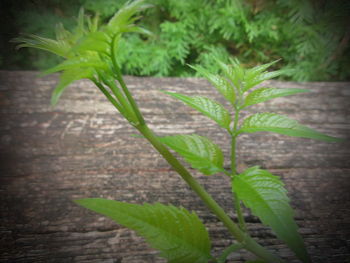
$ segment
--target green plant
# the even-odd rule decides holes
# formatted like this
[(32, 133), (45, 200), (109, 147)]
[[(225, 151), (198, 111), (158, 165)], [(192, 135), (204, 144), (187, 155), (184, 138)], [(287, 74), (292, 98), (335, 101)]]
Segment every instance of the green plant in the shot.
[[(122, 51), (119, 47), (125, 32), (151, 33), (135, 24), (137, 20), (136, 13), (150, 6), (141, 0), (127, 4), (118, 11), (106, 25), (99, 26), (98, 17), (87, 17), (81, 9), (78, 19), (78, 25), (72, 33), (60, 26), (56, 30), (56, 40), (31, 35), (16, 39), (20, 47), (31, 47), (49, 51), (64, 58), (63, 62), (43, 73), (47, 74), (62, 71), (59, 82), (52, 96), (52, 105), (56, 104), (63, 91), (71, 82), (85, 78), (92, 81), (115, 107), (145, 139), (149, 141), (154, 147), (202, 200), (206, 205), (223, 223), (237, 242), (230, 246), (216, 259), (211, 253), (211, 245), (207, 230), (195, 213), (182, 208), (157, 204), (149, 204), (139, 205), (98, 198), (90, 198), (75, 200), (77, 204), (109, 217), (121, 224), (134, 230), (148, 241), (151, 246), (159, 250), (161, 256), (174, 263), (213, 262), (223, 263), (229, 254), (243, 248), (256, 255), (260, 262), (285, 262), (261, 246), (250, 236), (242, 214), (241, 202), (260, 218), (263, 224), (270, 226), (278, 238), (284, 241), (302, 262), (311, 262), (293, 217), (293, 212), (283, 184), (279, 177), (255, 166), (238, 173), (236, 166), (236, 144), (239, 134), (267, 131), (293, 136), (332, 142), (341, 140), (325, 135), (284, 116), (272, 113), (258, 113), (246, 118), (240, 123), (240, 112), (253, 105), (278, 97), (307, 92), (303, 89), (284, 89), (265, 87), (255, 87), (264, 81), (283, 74), (285, 70), (267, 71), (276, 61), (246, 69), (237, 61), (231, 60), (226, 64), (216, 58), (216, 63), (221, 68), (222, 75), (213, 74), (202, 66), (190, 66), (210, 81), (232, 106), (230, 110), (209, 98), (198, 96), (189, 96), (169, 92), (165, 93), (189, 105), (211, 119), (228, 132), (231, 138), (231, 170), (226, 170), (223, 166), (224, 157), (220, 148), (208, 138), (194, 134), (159, 137), (149, 128), (132, 95), (128, 89), (122, 77), (119, 60)], [(234, 222), (194, 178), (169, 149), (177, 153), (194, 168), (206, 175), (221, 173), (231, 178), (232, 193), (234, 197), (234, 205), (238, 218), (238, 223)], [(231, 109), (235, 114), (231, 119)]]

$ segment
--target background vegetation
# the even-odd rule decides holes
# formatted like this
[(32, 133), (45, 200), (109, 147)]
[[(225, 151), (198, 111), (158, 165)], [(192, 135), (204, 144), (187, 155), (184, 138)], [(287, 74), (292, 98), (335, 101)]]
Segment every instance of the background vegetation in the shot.
[[(213, 72), (220, 70), (210, 55), (214, 54), (226, 62), (230, 56), (236, 57), (248, 67), (282, 58), (280, 62), (276, 64), (276, 68), (284, 67), (294, 70), (285, 79), (300, 81), (350, 80), (350, 50), (349, 46), (350, 32), (350, 1), (344, 0), (232, 0), (148, 0), (155, 6), (143, 13), (142, 25), (153, 32), (153, 36), (141, 36), (137, 34), (129, 34), (120, 46), (120, 59), (124, 74), (162, 76), (193, 76), (196, 72), (186, 64), (200, 64)], [(32, 33), (54, 38), (56, 24), (60, 22), (67, 28), (71, 28), (81, 6), (89, 13), (99, 13), (102, 22), (107, 20), (127, 0), (45, 0), (17, 1), (2, 0), (0, 4), (1, 50), (0, 69), (46, 69), (59, 61), (54, 56), (32, 49), (25, 49), (15, 52), (13, 44), (7, 41), (21, 33)]]

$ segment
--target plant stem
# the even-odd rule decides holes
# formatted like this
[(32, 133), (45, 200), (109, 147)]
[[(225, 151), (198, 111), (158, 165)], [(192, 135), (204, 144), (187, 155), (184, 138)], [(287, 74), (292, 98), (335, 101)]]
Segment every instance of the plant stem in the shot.
[(237, 107), (235, 111), (234, 125), (231, 137), (231, 168), (232, 172), (231, 179), (231, 188), (233, 195), (235, 211), (236, 211), (240, 228), (241, 228), (245, 233), (247, 229), (243, 214), (239, 197), (238, 196), (234, 190), (233, 183), (233, 179), (236, 174), (237, 174), (236, 161), (236, 142), (237, 136), (236, 134), (238, 125), (239, 117), (239, 110)]
[(118, 111), (126, 118), (125, 113), (122, 107), (111, 95), (102, 84), (95, 80), (92, 80), (94, 83), (107, 98)]
[(136, 102), (130, 93), (123, 79), (120, 69), (116, 60), (115, 51), (115, 40), (117, 36), (118, 35), (115, 35), (112, 40), (111, 51), (111, 57), (116, 76), (117, 79), (122, 88), (122, 89), (130, 104), (133, 109), (136, 116), (140, 125), (144, 124), (145, 122), (143, 115), (142, 115)]
[(104, 78), (101, 76), (102, 77), (102, 81), (108, 86), (119, 102), (122, 106), (127, 115), (134, 121), (132, 121), (133, 123), (137, 122), (137, 118), (138, 119), (132, 107), (129, 103), (128, 101), (123, 94), (120, 89), (118, 89), (117, 85), (114, 79), (109, 81)]
[(242, 230), (246, 232), (247, 230), (246, 225), (242, 211), (241, 207), (240, 200), (237, 195), (233, 190), (233, 188), (232, 187), (234, 202), (234, 204), (238, 219), (239, 225)]
[(242, 247), (243, 249), (243, 245), (240, 243), (237, 243), (233, 244), (226, 248), (222, 253), (218, 259), (218, 263), (225, 263), (227, 257), (232, 253), (241, 249)]
[(234, 134), (232, 135), (231, 136), (231, 172), (232, 176), (236, 175), (237, 174), (236, 161), (236, 135)]
[(236, 163), (236, 140), (237, 134), (236, 136), (237, 130), (240, 110), (237, 108), (236, 107), (235, 112), (234, 124), (233, 129), (231, 135), (231, 165), (232, 175), (233, 175), (237, 174)]
[(224, 224), (228, 229), (231, 234), (236, 238), (238, 242), (242, 243), (245, 249), (249, 250), (257, 256), (266, 261), (272, 263), (283, 263), (284, 261), (272, 254), (267, 250), (261, 246), (254, 240), (240, 229), (230, 218), (225, 212), (217, 203), (206, 191), (193, 177), (187, 170), (173, 155), (159, 140), (149, 128), (146, 124), (135, 126), (139, 131), (156, 149), (178, 173), (198, 196), (201, 198), (206, 205)]
[(133, 98), (128, 89), (125, 83), (119, 70), (118, 68), (118, 75), (119, 75), (117, 79), (121, 86), (123, 90), (123, 91), (127, 98), (130, 104), (134, 110), (136, 116), (140, 125), (145, 124), (145, 121), (142, 114), (141, 113), (138, 106), (136, 102)]

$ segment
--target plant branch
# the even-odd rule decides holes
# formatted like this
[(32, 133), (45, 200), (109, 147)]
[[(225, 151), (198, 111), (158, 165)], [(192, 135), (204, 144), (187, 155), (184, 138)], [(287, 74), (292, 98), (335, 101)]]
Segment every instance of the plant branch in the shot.
[(217, 261), (219, 263), (225, 263), (225, 262), (227, 258), (230, 254), (239, 250), (243, 248), (244, 246), (240, 243), (237, 243), (233, 244), (226, 248), (219, 257)]
[(239, 225), (242, 230), (246, 232), (247, 229), (242, 210), (240, 200), (238, 196), (234, 190), (233, 183), (233, 179), (236, 174), (237, 174), (236, 161), (236, 144), (237, 134), (236, 136), (239, 118), (239, 112), (240, 112), (238, 108), (236, 108), (235, 112), (234, 125), (231, 137), (232, 142), (231, 143), (231, 168), (232, 172), (231, 177), (231, 188), (233, 196), (235, 210), (237, 214)]
[(233, 128), (231, 134), (231, 169), (233, 177), (236, 173), (237, 175), (236, 162), (236, 145), (237, 129), (238, 125), (239, 117), (240, 110), (236, 106), (235, 111), (234, 123)]
[(116, 60), (115, 49), (115, 41), (117, 37), (117, 35), (115, 35), (112, 40), (111, 49), (111, 57), (116, 76), (117, 79), (123, 91), (131, 106), (134, 110), (134, 112), (138, 120), (139, 124), (141, 124), (141, 125), (145, 123), (145, 121), (142, 115), (136, 102), (129, 91), (123, 79), (120, 69)]
[(120, 103), (128, 116), (129, 116), (133, 123), (135, 123), (137, 119), (137, 116), (136, 116), (134, 111), (130, 104), (129, 104), (127, 100), (118, 88), (114, 80), (109, 80), (109, 81), (102, 76), (101, 77), (102, 81), (107, 85)]
[[(111, 95), (102, 84), (97, 81), (98, 80), (93, 79), (92, 81), (100, 90), (112, 104), (125, 118), (127, 117), (122, 107)], [(129, 120), (128, 117), (127, 119)]]
[(159, 140), (149, 128), (146, 124), (135, 126), (139, 131), (155, 148), (165, 159), (173, 168), (185, 181), (191, 188), (202, 200), (209, 209), (222, 221), (229, 231), (237, 240), (239, 242), (243, 244), (244, 248), (251, 252), (262, 259), (268, 262), (275, 263), (283, 263), (284, 261), (278, 257), (272, 254), (267, 250), (261, 246), (254, 240), (240, 229), (230, 218), (225, 212), (217, 203), (206, 191), (193, 177), (187, 170), (173, 155)]
[[(247, 229), (243, 214), (241, 207), (240, 200), (236, 193), (235, 194), (234, 190), (232, 186), (232, 191), (233, 195), (234, 203), (235, 210), (237, 214), (239, 225), (242, 230), (246, 232), (247, 230)], [(232, 182), (231, 180), (231, 183), (233, 186)]]

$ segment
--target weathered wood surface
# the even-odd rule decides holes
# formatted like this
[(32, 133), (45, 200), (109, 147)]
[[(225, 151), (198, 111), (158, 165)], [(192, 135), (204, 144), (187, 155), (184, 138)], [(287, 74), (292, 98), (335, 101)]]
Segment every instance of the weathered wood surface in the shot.
[[(50, 94), (57, 81), (57, 76), (38, 78), (36, 72), (11, 72), (1, 71), (0, 76), (0, 156), (1, 160), (0, 171), (0, 231), (1, 235), (0, 262), (161, 262), (165, 262), (138, 237), (132, 232), (103, 217), (90, 212), (72, 203), (73, 199), (85, 197), (102, 197), (138, 203), (147, 202), (159, 202), (180, 205), (197, 212), (206, 224), (213, 239), (213, 249), (216, 254), (232, 241), (216, 218), (207, 211), (200, 201), (150, 146), (142, 139), (130, 137), (136, 132), (116, 112), (100, 93), (89, 82), (79, 82), (71, 86), (63, 96), (58, 106), (53, 110), (49, 105)], [(296, 219), (314, 262), (349, 262), (350, 258), (350, 149), (349, 142), (341, 144), (315, 141), (270, 134), (257, 133), (239, 137), (238, 148), (238, 161), (240, 169), (253, 165), (259, 165), (281, 176), (286, 184), (293, 206), (296, 210)], [(160, 135), (195, 132), (210, 137), (224, 149), (224, 153), (228, 156), (228, 137), (222, 129), (216, 127), (214, 123), (193, 110), (161, 93), (159, 89), (182, 92), (188, 94), (202, 94), (222, 99), (206, 81), (201, 79), (157, 78), (141, 78), (127, 77), (126, 81), (137, 99), (149, 124)], [(268, 83), (278, 87), (301, 87), (310, 89), (311, 93), (277, 99), (251, 108), (250, 112), (267, 111), (285, 114), (330, 135), (349, 138), (349, 113), (350, 83), (307, 83), (275, 82)], [(252, 234), (263, 244), (276, 251), (290, 262), (295, 262), (292, 253), (252, 216), (246, 210), (245, 215)], [(198, 179), (227, 211), (233, 211), (228, 179), (221, 175), (206, 177), (195, 173)], [(230, 258), (230, 262), (242, 262), (248, 254), (243, 252)]]

